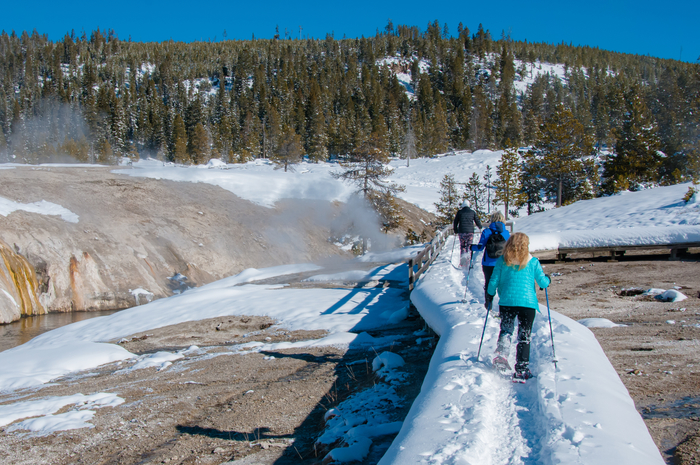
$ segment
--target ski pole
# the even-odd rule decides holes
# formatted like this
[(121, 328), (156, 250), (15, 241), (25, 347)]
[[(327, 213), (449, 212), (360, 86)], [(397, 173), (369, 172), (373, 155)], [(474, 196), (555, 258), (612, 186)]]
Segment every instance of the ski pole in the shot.
[(453, 261), (453, 254), (456, 242), (457, 242), (458, 238), (456, 234), (454, 236), (453, 245), (450, 258), (450, 262), (452, 265)]
[(557, 360), (555, 352), (554, 342), (553, 335), (551, 319), (551, 315), (548, 297), (548, 292), (546, 287), (545, 289), (545, 293), (548, 312), (549, 325), (550, 329), (550, 334), (552, 346), (553, 360), (556, 370), (557, 364)]
[(484, 325), (482, 332), (481, 338), (477, 355), (477, 361), (479, 361), (480, 353), (482, 346), (484, 336), (489, 314), (490, 312), (490, 307), (486, 307), (487, 311), (487, 312)]
[(470, 265), (468, 269), (466, 282), (465, 287), (465, 293), (462, 302), (466, 302), (466, 298), (470, 276), (470, 272), (471, 272), (473, 265), (473, 254), (470, 259)]

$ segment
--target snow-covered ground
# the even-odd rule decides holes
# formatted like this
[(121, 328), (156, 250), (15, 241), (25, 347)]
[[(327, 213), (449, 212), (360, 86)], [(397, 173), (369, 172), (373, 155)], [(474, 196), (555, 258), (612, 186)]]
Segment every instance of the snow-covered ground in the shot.
[(526, 233), (531, 239), (530, 250), (544, 250), (562, 247), (592, 247), (626, 245), (648, 245), (693, 242), (700, 242), (700, 202), (696, 201), (698, 195), (690, 202), (686, 203), (682, 200), (690, 185), (686, 183), (672, 186), (662, 187), (635, 192), (626, 192), (613, 196), (582, 201), (559, 208), (516, 219), (514, 229)]
[[(465, 276), (448, 263), (449, 255), (444, 252), (419, 282), (411, 298), (428, 323), (441, 337), (420, 395), (382, 463), (663, 463), (629, 395), (590, 331), (580, 324), (555, 313), (551, 314), (559, 366), (553, 367), (546, 310), (535, 320), (532, 361), (537, 377), (523, 386), (515, 386), (492, 371), (489, 362), (498, 328), (492, 319), (487, 327), (482, 360), (475, 359), (484, 319), (482, 276), (477, 267), (470, 278), (467, 304), (462, 304)], [(44, 418), (37, 422), (26, 421), (21, 428), (47, 432), (88, 425), (94, 408), (118, 405), (118, 393), (96, 393), (63, 399), (44, 399), (35, 404), (21, 403), (17, 389), (37, 389), (60, 376), (114, 362), (123, 364), (125, 370), (154, 365), (165, 371), (182, 357), (182, 353), (160, 353), (137, 357), (115, 343), (122, 337), (171, 324), (226, 315), (268, 315), (288, 329), (326, 329), (330, 334), (322, 340), (295, 343), (293, 347), (324, 344), (387, 347), (392, 343), (362, 332), (404, 319), (408, 305), (400, 290), (389, 288), (321, 289), (290, 289), (282, 285), (257, 285), (251, 281), (303, 271), (317, 273), (308, 281), (377, 280), (402, 281), (406, 275), (406, 265), (389, 265), (366, 272), (362, 266), (332, 275), (315, 265), (305, 264), (254, 270), (108, 316), (80, 322), (46, 333), (23, 345), (0, 353), (0, 391), (4, 393), (0, 418), (6, 425), (22, 418)], [(515, 229), (531, 235), (533, 249), (658, 241), (700, 240), (700, 204), (681, 202), (689, 185), (679, 185), (581, 202), (516, 220)], [(215, 184), (253, 202), (270, 207), (283, 198), (346, 200), (353, 189), (331, 177), (335, 164), (299, 164), (295, 173), (276, 170), (264, 160), (242, 165), (213, 164), (197, 167), (182, 167), (146, 159), (118, 172), (126, 175)], [(406, 186), (405, 199), (433, 211), (442, 177), (449, 172), (464, 183), (474, 171), (482, 177), (487, 164), (495, 168), (501, 152), (481, 151), (474, 153), (461, 152), (430, 159), (392, 161), (393, 180)], [(351, 412), (374, 401), (359, 393), (355, 404), (339, 408), (337, 416), (344, 419), (344, 426), (330, 422), (332, 433), (356, 448), (343, 453), (355, 458), (369, 447), (372, 436), (400, 428), (395, 422), (381, 422), (382, 414), (371, 424), (348, 426), (358, 419)], [(389, 355), (381, 353), (376, 362), (391, 384), (402, 380)], [(364, 256), (357, 261), (402, 260), (416, 249), (396, 250), (385, 256)], [(235, 353), (292, 347), (288, 345), (255, 343), (232, 348)], [(70, 215), (47, 202), (32, 210), (37, 213)], [(69, 403), (80, 406), (67, 418), (51, 418), (54, 413)], [(6, 214), (23, 206), (7, 199)], [(384, 400), (393, 401), (392, 389), (382, 387)], [(134, 290), (140, 295), (150, 292), (146, 288)]]

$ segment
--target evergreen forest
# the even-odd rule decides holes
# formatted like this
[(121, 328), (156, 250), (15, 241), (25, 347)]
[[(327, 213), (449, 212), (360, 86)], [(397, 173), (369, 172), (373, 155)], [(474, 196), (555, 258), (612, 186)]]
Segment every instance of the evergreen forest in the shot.
[(544, 186), (535, 181), (546, 174), (558, 173), (550, 193), (560, 204), (589, 196), (653, 184), (672, 184), (698, 178), (700, 111), (700, 64), (613, 52), (589, 47), (516, 41), (503, 34), (497, 40), (481, 26), (474, 32), (460, 25), (454, 33), (436, 21), (424, 28), (389, 23), (370, 38), (291, 39), (277, 34), (270, 40), (141, 43), (122, 40), (111, 30), (67, 34), (56, 43), (37, 32), (0, 34), (0, 161), (38, 163), (69, 158), (83, 162), (113, 163), (120, 157), (154, 157), (178, 163), (204, 163), (215, 157), (234, 164), (261, 157), (297, 161), (302, 154), (310, 161), (345, 161), (371, 147), (391, 156), (429, 156), (459, 150), (527, 148), (517, 162), (522, 174), (521, 194), (534, 202)]

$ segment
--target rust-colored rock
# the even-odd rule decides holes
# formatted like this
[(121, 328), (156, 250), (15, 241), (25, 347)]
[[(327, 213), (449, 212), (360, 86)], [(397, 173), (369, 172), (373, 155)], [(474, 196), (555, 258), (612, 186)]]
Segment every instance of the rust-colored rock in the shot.
[(6, 323), (16, 320), (24, 315), (36, 315), (46, 313), (37, 296), (38, 282), (34, 269), (24, 257), (16, 252), (0, 239), (0, 323)]

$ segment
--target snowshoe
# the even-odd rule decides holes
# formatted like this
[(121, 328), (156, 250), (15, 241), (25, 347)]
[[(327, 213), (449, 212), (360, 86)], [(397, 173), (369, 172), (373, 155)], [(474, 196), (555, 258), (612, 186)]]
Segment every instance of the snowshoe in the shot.
[(524, 367), (526, 368), (516, 369), (516, 370), (513, 375), (513, 382), (515, 383), (519, 383), (524, 384), (526, 381), (534, 376), (529, 369), (530, 368)]
[(466, 254), (462, 254), (460, 258), (460, 266), (461, 268), (465, 268), (468, 266), (469, 262), (469, 261)]
[(508, 361), (505, 357), (501, 355), (497, 355), (493, 360), (493, 365), (500, 373), (505, 375), (510, 373), (512, 369), (508, 362)]

